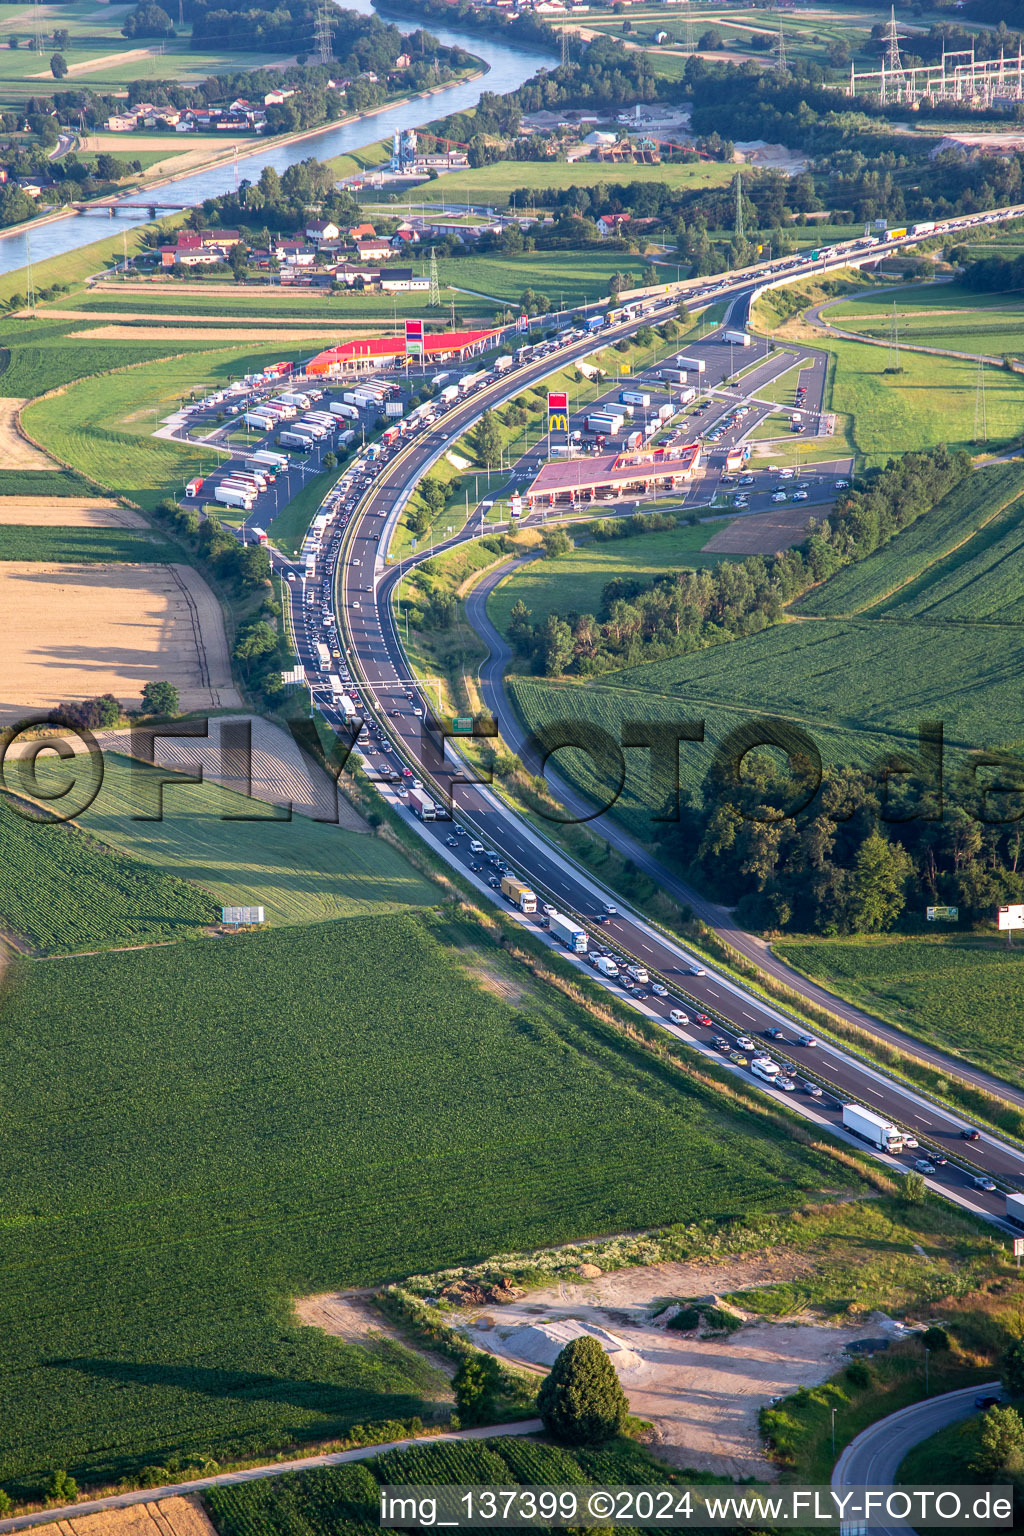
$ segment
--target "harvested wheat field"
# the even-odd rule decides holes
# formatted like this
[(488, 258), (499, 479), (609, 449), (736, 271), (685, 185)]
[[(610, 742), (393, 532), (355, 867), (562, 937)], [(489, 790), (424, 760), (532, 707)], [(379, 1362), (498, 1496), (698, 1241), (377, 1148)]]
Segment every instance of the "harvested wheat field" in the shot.
[(153, 1501), (56, 1521), (48, 1528), (60, 1536), (216, 1536), (215, 1529), (195, 1497), (172, 1496)]
[[(105, 55), (93, 59), (70, 64), (67, 72), (70, 77), (111, 69), (116, 69), (130, 62), (155, 54), (157, 50), (151, 47), (142, 47)], [(52, 79), (52, 74), (50, 69), (29, 74), (28, 79)]]
[(7, 562), (0, 566), (0, 610), (4, 615), (5, 644), (0, 686), (0, 718), (110, 692), (128, 706), (137, 707), (143, 686), (147, 681), (166, 680), (178, 687), (183, 711), (238, 706), (241, 702), (231, 681), (229, 657), (219, 605), (208, 587), (192, 568), (179, 565), (83, 565)]
[(0, 525), (113, 528), (136, 529), (148, 526), (141, 515), (112, 501), (101, 498), (65, 498), (0, 496)]
[(735, 519), (711, 538), (704, 547), (703, 553), (762, 554), (775, 554), (800, 543), (805, 535), (811, 515), (820, 515), (820, 509), (786, 505), (777, 511), (749, 514)]
[(0, 463), (6, 470), (52, 470), (55, 462), (21, 435), (18, 425), (18, 417), (21, 410), (28, 402), (24, 398), (7, 397), (0, 399)]

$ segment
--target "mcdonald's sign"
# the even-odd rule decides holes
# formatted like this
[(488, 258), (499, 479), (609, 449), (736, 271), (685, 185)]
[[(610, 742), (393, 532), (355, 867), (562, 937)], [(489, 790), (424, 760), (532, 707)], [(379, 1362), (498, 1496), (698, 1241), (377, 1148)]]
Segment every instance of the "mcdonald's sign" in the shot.
[(548, 391), (548, 433), (559, 430), (568, 432), (569, 427), (568, 418), (568, 397), (567, 392), (563, 391), (552, 392)]

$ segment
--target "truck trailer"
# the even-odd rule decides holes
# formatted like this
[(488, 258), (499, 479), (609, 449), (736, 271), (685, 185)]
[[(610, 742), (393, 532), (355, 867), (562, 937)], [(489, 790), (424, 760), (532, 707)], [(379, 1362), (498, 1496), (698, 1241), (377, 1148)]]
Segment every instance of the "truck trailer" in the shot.
[(321, 672), (329, 675), (331, 663), (331, 653), (329, 647), (322, 641), (316, 643), (316, 651)]
[(423, 821), (432, 821), (437, 819), (437, 809), (434, 803), (424, 791), (413, 788), (409, 790), (408, 799), (409, 807), (417, 817)]
[(744, 347), (750, 347), (752, 339), (746, 331), (728, 330), (724, 332), (723, 340), (727, 344), (732, 344)]
[(694, 372), (699, 375), (703, 375), (706, 369), (705, 360), (691, 356), (677, 355), (673, 360), (673, 365), (678, 369), (684, 369), (690, 372)]
[(359, 415), (358, 409), (353, 405), (342, 402), (331, 402), (329, 409), (331, 414), (339, 418), (347, 420), (359, 420)]
[(649, 408), (651, 401), (650, 393), (632, 389), (621, 389), (618, 397), (621, 404), (630, 405), (636, 407)]
[(1024, 1230), (1024, 1195), (1016, 1193), (1006, 1193), (1006, 1215), (1008, 1222)]
[(687, 378), (687, 370), (672, 367), (661, 369), (661, 378), (667, 383), (678, 385), (685, 385)]
[(246, 462), (252, 461), (257, 464), (263, 464), (274, 470), (286, 470), (289, 466), (289, 461), (286, 455), (262, 449), (254, 451)]
[(589, 433), (613, 435), (620, 431), (626, 418), (623, 413), (615, 412), (594, 412), (587, 415), (585, 422), (585, 428)]
[(311, 434), (289, 428), (280, 432), (277, 440), (282, 446), (293, 447), (300, 449), (308, 450), (313, 440)]
[(502, 892), (512, 905), (516, 906), (521, 912), (529, 914), (535, 913), (537, 909), (537, 898), (535, 892), (523, 882), (515, 878), (506, 876), (501, 879), (501, 888)]
[(242, 509), (248, 512), (252, 509), (254, 497), (243, 488), (222, 484), (213, 489), (214, 499), (221, 504)]
[(779, 1064), (769, 1057), (754, 1058), (750, 1069), (752, 1074), (769, 1083), (773, 1083), (777, 1080), (780, 1071)]
[(582, 954), (586, 953), (588, 945), (588, 936), (585, 930), (560, 913), (556, 912), (549, 916), (549, 931), (573, 953)]
[(897, 1127), (883, 1115), (856, 1104), (844, 1104), (842, 1111), (842, 1122), (844, 1127), (879, 1150), (896, 1153), (903, 1149), (903, 1136)]

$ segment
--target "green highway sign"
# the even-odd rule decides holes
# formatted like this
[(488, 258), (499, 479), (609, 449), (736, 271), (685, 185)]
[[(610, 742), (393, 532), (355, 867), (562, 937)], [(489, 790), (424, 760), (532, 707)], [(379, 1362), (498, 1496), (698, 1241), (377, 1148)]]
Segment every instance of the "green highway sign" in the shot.
[(473, 728), (473, 717), (454, 716), (452, 719), (452, 729), (453, 733), (462, 734), (472, 734)]

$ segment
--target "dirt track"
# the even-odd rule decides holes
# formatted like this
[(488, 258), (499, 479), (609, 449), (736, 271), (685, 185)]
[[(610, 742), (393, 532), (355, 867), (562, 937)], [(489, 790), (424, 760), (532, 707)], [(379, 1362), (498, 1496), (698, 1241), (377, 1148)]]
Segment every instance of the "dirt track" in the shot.
[(778, 510), (746, 515), (735, 519), (711, 538), (703, 549), (708, 552), (744, 554), (774, 554), (801, 542), (814, 509), (789, 505)]
[(99, 498), (63, 498), (0, 496), (0, 525), (115, 528), (133, 529), (147, 527), (145, 520), (137, 513), (116, 503)]
[(196, 325), (147, 326), (143, 325), (105, 325), (75, 332), (77, 338), (129, 341), (167, 341), (258, 342), (279, 343), (297, 341), (320, 341), (333, 339), (337, 332), (328, 319), (319, 326), (285, 331), (251, 327), (245, 328), (203, 329)]
[(190, 567), (175, 565), (76, 565), (21, 562), (0, 563), (0, 612), (4, 613), (5, 645), (0, 718), (110, 692), (128, 706), (138, 707), (141, 690), (146, 681), (167, 680), (179, 688), (182, 710), (238, 706), (240, 701), (231, 680), (229, 657), (220, 608), (210, 589)]
[(17, 428), (17, 417), (27, 401), (23, 398), (0, 397), (0, 463), (5, 469), (48, 470), (55, 468), (54, 461), (24, 438)]

